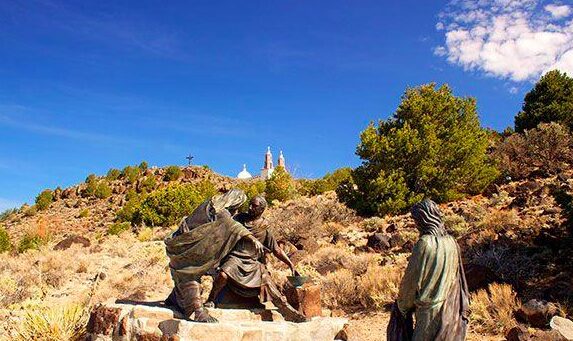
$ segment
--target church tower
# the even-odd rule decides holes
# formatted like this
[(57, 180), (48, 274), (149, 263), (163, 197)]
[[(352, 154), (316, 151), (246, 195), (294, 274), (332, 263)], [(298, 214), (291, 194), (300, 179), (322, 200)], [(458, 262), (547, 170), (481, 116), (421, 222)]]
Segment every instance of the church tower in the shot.
[(280, 154), (278, 160), (278, 166), (282, 167), (286, 170), (285, 158), (284, 158), (282, 150), (281, 149)]
[(269, 146), (265, 155), (264, 165), (261, 171), (261, 176), (263, 179), (267, 179), (271, 176), (274, 169), (272, 157), (272, 154)]

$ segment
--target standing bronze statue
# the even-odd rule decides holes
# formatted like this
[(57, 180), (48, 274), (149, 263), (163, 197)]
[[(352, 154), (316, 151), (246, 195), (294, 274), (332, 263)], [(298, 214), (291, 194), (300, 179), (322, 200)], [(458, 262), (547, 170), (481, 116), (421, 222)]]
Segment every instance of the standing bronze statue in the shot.
[[(414, 205), (412, 209), (412, 216), (415, 221), (420, 232), (420, 237), (413, 250), (401, 284), (397, 301), (393, 308), (391, 319), (387, 331), (387, 339), (394, 341), (425, 341), (429, 340), (442, 341), (460, 341), (465, 339), (468, 320), (469, 295), (459, 248), (454, 238), (447, 234), (442, 221), (442, 215), (438, 207), (433, 201), (427, 199)], [(412, 331), (412, 314), (415, 314), (415, 326)]]
[(254, 237), (262, 243), (266, 251), (260, 254), (248, 240), (240, 240), (229, 254), (223, 259), (220, 271), (214, 282), (212, 290), (209, 296), (208, 304), (214, 306), (214, 302), (222, 289), (226, 286), (236, 294), (243, 297), (254, 297), (258, 296), (261, 303), (270, 301), (275, 305), (286, 320), (297, 322), (305, 322), (306, 318), (291, 306), (272, 281), (266, 267), (266, 253), (271, 253), (284, 263), (288, 265), (294, 276), (295, 272), (294, 266), (286, 254), (279, 246), (268, 225), (266, 219), (262, 216), (267, 206), (266, 200), (261, 196), (257, 196), (251, 199), (248, 212), (237, 215), (235, 219), (242, 224), (252, 233)]
[(166, 301), (166, 305), (175, 306), (189, 318), (194, 314), (193, 320), (199, 322), (217, 322), (203, 307), (201, 300), (201, 276), (205, 275), (208, 271), (217, 267), (222, 259), (232, 250), (239, 241), (243, 239), (259, 252), (264, 248), (257, 238), (241, 224), (231, 218), (235, 212), (247, 199), (244, 191), (234, 189), (222, 195), (217, 195), (201, 204), (190, 216), (184, 218), (175, 232), (165, 239), (166, 251), (170, 261), (169, 266), (175, 286)]

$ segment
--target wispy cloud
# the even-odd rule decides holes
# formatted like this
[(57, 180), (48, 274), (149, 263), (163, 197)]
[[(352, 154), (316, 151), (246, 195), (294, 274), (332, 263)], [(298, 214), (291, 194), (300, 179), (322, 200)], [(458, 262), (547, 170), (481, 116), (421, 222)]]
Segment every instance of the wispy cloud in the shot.
[(96, 143), (133, 144), (141, 143), (139, 141), (130, 139), (122, 138), (101, 134), (81, 131), (73, 129), (59, 127), (55, 126), (45, 125), (27, 120), (19, 120), (9, 116), (0, 112), (0, 125), (17, 129), (25, 130), (34, 133), (79, 140)]
[(436, 26), (439, 31), (444, 33), (445, 42), (433, 50), (437, 56), (445, 57), (451, 63), (473, 71), (481, 71), (488, 75), (518, 82), (535, 79), (548, 70), (557, 69), (573, 74), (573, 21), (568, 18), (572, 15), (570, 6), (553, 3), (542, 7), (539, 0), (452, 0), (439, 16), (440, 20)]
[(190, 58), (181, 47), (177, 32), (169, 30), (157, 23), (150, 25), (149, 21), (136, 15), (136, 11), (131, 11), (127, 13), (119, 13), (113, 10), (113, 5), (107, 10), (93, 11), (87, 12), (79, 6), (74, 6), (70, 3), (46, 0), (31, 0), (23, 2), (6, 0), (0, 3), (0, 10), (7, 14), (13, 23), (22, 24), (29, 24), (39, 27), (49, 28), (50, 32), (58, 32), (68, 34), (82, 39), (86, 39), (103, 44), (112, 44), (119, 48), (126, 49), (134, 49), (170, 59), (184, 60)]

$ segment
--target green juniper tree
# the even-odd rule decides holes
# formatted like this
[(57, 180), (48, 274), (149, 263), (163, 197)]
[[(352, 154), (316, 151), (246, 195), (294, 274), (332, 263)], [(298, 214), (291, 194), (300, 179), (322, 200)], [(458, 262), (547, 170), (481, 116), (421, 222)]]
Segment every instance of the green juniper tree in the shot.
[(536, 128), (539, 123), (546, 123), (555, 122), (565, 126), (573, 131), (573, 79), (566, 74), (556, 70), (548, 72), (536, 83), (534, 87), (525, 97), (522, 109), (515, 118), (515, 131), (521, 133), (526, 130)]
[(362, 133), (356, 153), (363, 160), (362, 165), (353, 171), (351, 179), (342, 183), (337, 190), (340, 199), (362, 214), (370, 215), (375, 214), (381, 215), (403, 211), (426, 196), (441, 202), (458, 198), (466, 194), (478, 193), (497, 176), (497, 170), (491, 165), (487, 155), (488, 139), (486, 131), (481, 128), (474, 98), (462, 98), (454, 96), (448, 86), (444, 85), (436, 89), (435, 84), (427, 84), (419, 87), (407, 89), (397, 110), (391, 119), (379, 122), (378, 126), (371, 123)]

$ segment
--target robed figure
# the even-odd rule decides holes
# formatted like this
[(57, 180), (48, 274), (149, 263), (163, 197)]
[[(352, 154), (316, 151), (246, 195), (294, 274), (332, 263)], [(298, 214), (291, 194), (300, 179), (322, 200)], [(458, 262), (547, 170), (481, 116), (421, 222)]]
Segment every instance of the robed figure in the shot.
[(192, 214), (182, 220), (177, 230), (165, 239), (166, 251), (170, 261), (169, 266), (172, 278), (175, 285), (166, 302), (169, 305), (174, 306), (189, 318), (193, 315), (193, 320), (199, 322), (217, 322), (203, 307), (201, 299), (201, 277), (217, 267), (222, 259), (230, 253), (238, 242), (243, 239), (249, 240), (258, 252), (262, 252), (263, 246), (252, 234), (248, 229), (232, 218), (233, 214), (247, 199), (244, 191), (233, 189), (223, 195), (217, 195), (201, 204)]
[[(445, 230), (442, 220), (442, 215), (438, 207), (433, 201), (427, 199), (413, 206), (412, 215), (420, 232), (420, 238), (414, 247), (400, 287), (399, 295), (393, 310), (387, 333), (387, 339), (394, 341), (460, 341), (465, 339), (468, 320), (469, 295), (458, 243)], [(415, 317), (415, 326), (412, 330), (412, 313)]]

